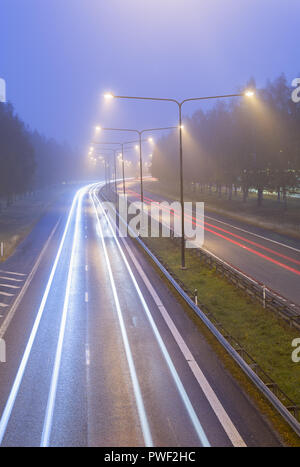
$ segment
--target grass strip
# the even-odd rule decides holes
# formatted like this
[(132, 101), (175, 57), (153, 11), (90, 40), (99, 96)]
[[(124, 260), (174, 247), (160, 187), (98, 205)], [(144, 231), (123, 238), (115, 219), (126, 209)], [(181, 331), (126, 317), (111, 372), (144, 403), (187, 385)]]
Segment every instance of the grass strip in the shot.
[(294, 349), (291, 345), (293, 339), (300, 336), (300, 332), (290, 327), (280, 318), (270, 311), (266, 310), (261, 306), (251, 301), (245, 293), (237, 289), (225, 279), (200, 261), (200, 259), (187, 250), (187, 261), (188, 269), (183, 271), (180, 267), (180, 251), (176, 244), (169, 238), (148, 238), (146, 242), (150, 249), (163, 260), (177, 277), (191, 290), (198, 289), (199, 303), (205, 305), (231, 334), (237, 339), (262, 368), (290, 398), (300, 405), (300, 363), (292, 363), (291, 354)]

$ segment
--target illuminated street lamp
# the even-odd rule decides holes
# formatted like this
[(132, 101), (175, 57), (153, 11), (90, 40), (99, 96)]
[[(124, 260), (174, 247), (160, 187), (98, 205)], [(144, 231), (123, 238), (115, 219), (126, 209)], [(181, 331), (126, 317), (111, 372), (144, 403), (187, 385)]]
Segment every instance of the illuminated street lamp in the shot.
[[(131, 145), (137, 142), (135, 141), (129, 141), (125, 142), (93, 142), (94, 145), (116, 145), (120, 147), (121, 151), (120, 156), (121, 154), (122, 170), (123, 186), (123, 190), (124, 196), (126, 193), (125, 174), (125, 166), (124, 153), (124, 149), (127, 145)], [(116, 161), (115, 163), (115, 188), (117, 194), (116, 177)], [(115, 153), (118, 151), (116, 149)]]
[(182, 269), (185, 269), (185, 244), (184, 207), (183, 177), (183, 156), (182, 133), (183, 128), (182, 121), (182, 107), (186, 102), (207, 100), (223, 98), (242, 97), (246, 97), (250, 98), (254, 96), (254, 90), (247, 90), (242, 93), (213, 96), (200, 97), (184, 99), (183, 101), (177, 101), (176, 99), (168, 98), (147, 97), (127, 96), (118, 96), (111, 93), (105, 93), (104, 98), (109, 100), (114, 98), (123, 99), (145, 100), (152, 101), (156, 101), (173, 102), (178, 106), (179, 116), (178, 126), (179, 130), (179, 148), (180, 170), (180, 192), (181, 214), (181, 265)]
[[(135, 129), (131, 129), (109, 128), (103, 128), (99, 126), (96, 127), (96, 131), (98, 134), (101, 130), (106, 131), (132, 132), (137, 133), (139, 137), (139, 146), (136, 146), (136, 149), (139, 149), (140, 169), (140, 184), (141, 200), (142, 204), (144, 202), (143, 183), (143, 177), (142, 144), (143, 140), (142, 139), (142, 135), (147, 132), (160, 131), (166, 130), (177, 129), (178, 128), (173, 126), (171, 127), (155, 128), (149, 129), (145, 129), (140, 131)], [(110, 98), (114, 97), (114, 96), (110, 94), (106, 94), (105, 96), (106, 98)], [(149, 139), (148, 137), (148, 142), (153, 142), (153, 138), (151, 136)]]

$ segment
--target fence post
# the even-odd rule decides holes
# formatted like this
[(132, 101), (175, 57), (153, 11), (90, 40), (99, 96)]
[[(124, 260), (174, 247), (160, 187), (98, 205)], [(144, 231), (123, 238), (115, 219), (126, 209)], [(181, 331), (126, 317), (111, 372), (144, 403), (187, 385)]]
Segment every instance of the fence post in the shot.
[(265, 309), (266, 305), (266, 288), (264, 284), (263, 286), (263, 306)]
[(194, 297), (195, 305), (198, 306), (198, 292), (196, 288), (194, 291)]

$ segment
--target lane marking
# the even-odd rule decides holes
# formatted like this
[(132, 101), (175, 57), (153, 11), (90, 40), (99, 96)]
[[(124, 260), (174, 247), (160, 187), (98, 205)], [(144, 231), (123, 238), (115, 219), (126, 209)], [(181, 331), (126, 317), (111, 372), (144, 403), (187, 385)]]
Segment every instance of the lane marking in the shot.
[(89, 299), (88, 292), (86, 292), (85, 295), (85, 303), (88, 303)]
[(26, 274), (22, 273), (13, 272), (2, 270), (0, 270), (0, 273), (11, 274), (11, 275), (24, 276), (25, 278)]
[[(228, 437), (235, 447), (246, 447), (246, 444), (228, 415), (214, 391), (210, 385), (191, 352), (163, 304), (151, 283), (125, 239), (121, 237), (122, 242), (127, 251), (127, 252), (144, 283), (157, 306), (173, 336), (178, 346), (191, 369), (197, 381)], [(120, 217), (123, 223), (125, 223), (121, 216)], [(118, 230), (117, 225), (116, 228)]]
[(90, 366), (90, 351), (89, 344), (86, 344), (86, 366)]
[[(156, 325), (143, 295), (130, 266), (113, 229), (110, 221), (100, 202), (95, 193), (93, 194), (98, 204), (106, 218), (107, 223), (127, 269), (141, 302), (158, 344), (168, 366), (178, 391), (199, 439), (203, 447), (211, 447), (204, 430), (194, 409), (184, 387), (171, 358), (160, 334)], [(100, 224), (98, 212), (97, 211), (97, 216)]]
[[(294, 273), (295, 274), (300, 275), (300, 270), (295, 269), (289, 266), (259, 252), (236, 241), (220, 233), (210, 229), (207, 227), (205, 227), (205, 231), (207, 231), (243, 249), (262, 258), (287, 270)], [(196, 222), (192, 221), (193, 225), (201, 225)], [(273, 252), (278, 256), (283, 256), (279, 253), (277, 253)], [(249, 243), (251, 243), (251, 241), (247, 240), (243, 240)], [(179, 213), (175, 213), (176, 216), (179, 217)], [(164, 210), (170, 210), (167, 208), (163, 207)], [(229, 232), (229, 235), (235, 236), (235, 234), (230, 234)], [(299, 262), (296, 260), (291, 260), (294, 262)], [(260, 247), (266, 249), (268, 249), (265, 247)], [(156, 201), (153, 202), (157, 203)]]
[[(245, 233), (251, 235), (269, 242), (273, 243), (300, 253), (300, 249), (298, 249), (289, 245), (283, 243), (266, 237), (262, 235), (254, 233), (242, 228), (238, 227), (226, 222), (222, 221), (210, 216), (205, 215), (205, 218), (210, 219), (221, 224), (226, 225), (230, 227)], [(159, 202), (148, 197), (144, 196), (144, 198), (157, 203)], [(140, 197), (140, 195), (132, 190), (128, 190), (135, 194), (135, 198), (136, 196)]]
[[(10, 393), (0, 420), (0, 446), (2, 443), (6, 430), (19, 390), (35, 339), (39, 326), (45, 307), (50, 290), (57, 267), (61, 254), (75, 205), (77, 200), (78, 194), (76, 194), (73, 201), (63, 235), (59, 247), (46, 287), (33, 327), (27, 344)], [(52, 236), (55, 231), (59, 221), (58, 221), (40, 255), (22, 290), (0, 329), (0, 338), (2, 337), (6, 330), (25, 292), (28, 287), (46, 249)]]
[(159, 310), (174, 338), (177, 344), (195, 377), (204, 394), (227, 435), (234, 447), (246, 447), (245, 443), (223, 407), (221, 403), (199, 366), (194, 357), (177, 328), (152, 285), (143, 270), (140, 264), (135, 257), (131, 249), (122, 237), (122, 242), (126, 249), (133, 263)]
[(85, 266), (85, 271), (88, 272), (89, 268), (88, 269), (88, 265)]
[(57, 389), (59, 374), (60, 370), (63, 346), (66, 325), (70, 299), (71, 286), (73, 274), (76, 248), (78, 244), (79, 230), (79, 223), (81, 216), (82, 199), (87, 190), (86, 186), (78, 192), (77, 201), (77, 205), (75, 223), (70, 262), (69, 265), (68, 273), (65, 296), (62, 314), (59, 334), (56, 351), (55, 358), (47, 404), (42, 434), (41, 438), (40, 447), (48, 447), (50, 444), (50, 440), (52, 428), (53, 417), (55, 405)]
[(0, 295), (8, 297), (11, 297), (15, 295), (10, 293), (9, 293), (0, 291)]
[(6, 280), (16, 282), (24, 282), (24, 279), (17, 279), (8, 277), (0, 276), (1, 281), (2, 280)]
[(112, 290), (120, 326), (123, 343), (127, 360), (134, 392), (137, 408), (145, 444), (146, 447), (152, 447), (153, 443), (147, 416), (145, 409), (140, 387), (129, 342), (120, 304), (115, 282), (112, 271), (104, 238), (100, 220), (93, 196), (90, 197), (95, 210), (98, 227), (98, 231), (100, 235), (107, 267)]
[(9, 306), (8, 304), (0, 303), (0, 307), (3, 308), (5, 308)]
[[(0, 338), (3, 338), (17, 309), (27, 290), (30, 285), (33, 278), (39, 266), (48, 247), (56, 231), (58, 226), (61, 219), (60, 218), (57, 223), (54, 227), (48, 239), (36, 261), (33, 268), (27, 278), (21, 290), (13, 304), (0, 329)], [(19, 281), (18, 279), (10, 279), (12, 280)], [(21, 280), (22, 283), (25, 280)]]
[(10, 288), (14, 289), (18, 289), (22, 288), (20, 286), (16, 286), (7, 284), (1, 284), (0, 282), (0, 287)]

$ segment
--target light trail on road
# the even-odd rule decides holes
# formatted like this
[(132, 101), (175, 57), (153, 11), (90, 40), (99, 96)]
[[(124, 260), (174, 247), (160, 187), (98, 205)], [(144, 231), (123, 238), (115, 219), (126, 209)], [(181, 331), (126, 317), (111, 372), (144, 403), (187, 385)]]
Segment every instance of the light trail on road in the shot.
[[(146, 259), (134, 253), (132, 239), (118, 239), (96, 191), (103, 185), (98, 183), (81, 188), (69, 202), (65, 217), (61, 217), (41, 250), (48, 253), (34, 264), (31, 287), (24, 289), (15, 311), (22, 311), (35, 304), (25, 318), (23, 313), (15, 313), (5, 334), (10, 351), (10, 366), (0, 366), (0, 399), (2, 414), (0, 420), (0, 446), (39, 446), (100, 445), (123, 445), (125, 440), (130, 440), (133, 445), (141, 446), (243, 446), (251, 444), (256, 428), (273, 445), (276, 441), (260, 416), (232, 383), (194, 324), (187, 331), (179, 325), (187, 319), (181, 307), (149, 265), (141, 264)], [(174, 313), (178, 313), (179, 319), (175, 325)], [(236, 399), (241, 401), (236, 407)]]
[(31, 352), (39, 327), (45, 308), (46, 304), (52, 284), (65, 241), (66, 237), (79, 195), (79, 191), (74, 198), (67, 221), (59, 247), (50, 274), (36, 318), (28, 341), (16, 376), (0, 421), (0, 446), (1, 446), (6, 430), (19, 390)]
[[(246, 246), (211, 229), (204, 227), (204, 230), (213, 234), (229, 242), (250, 252), (287, 270), (295, 274), (300, 275), (300, 271), (276, 260), (253, 249)], [(216, 226), (205, 221), (204, 224), (213, 227), (213, 228), (224, 232), (236, 238), (238, 238), (246, 242), (283, 258), (287, 260), (295, 263), (300, 265), (300, 261), (294, 259), (273, 250), (257, 243), (249, 240), (244, 237), (238, 235)], [(192, 223), (203, 228), (203, 223), (199, 223), (194, 217), (187, 214), (184, 214), (186, 218), (192, 219)], [(149, 205), (152, 203), (159, 204), (159, 202), (148, 197), (144, 196), (145, 203)], [(140, 198), (139, 194), (131, 190), (128, 190), (129, 194), (131, 192), (135, 195), (133, 196)], [(180, 215), (177, 210), (172, 209), (175, 213), (178, 218)], [(165, 210), (172, 211), (165, 206), (160, 206)]]

